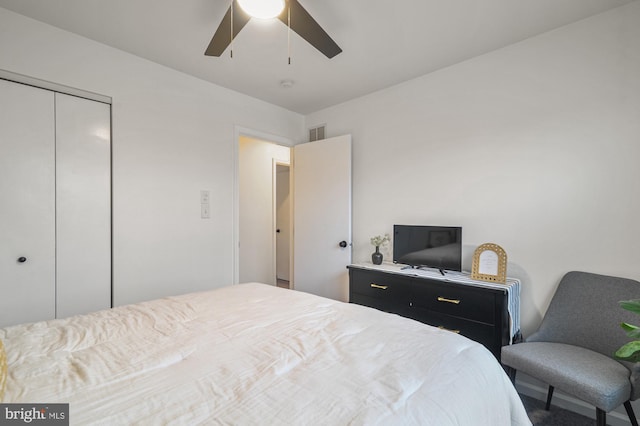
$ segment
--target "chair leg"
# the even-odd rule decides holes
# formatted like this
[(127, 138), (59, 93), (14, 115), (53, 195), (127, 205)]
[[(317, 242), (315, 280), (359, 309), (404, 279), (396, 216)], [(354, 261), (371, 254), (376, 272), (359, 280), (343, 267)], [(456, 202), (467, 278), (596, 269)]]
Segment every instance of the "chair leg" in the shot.
[(626, 401), (624, 404), (626, 411), (632, 425), (633, 426), (638, 426), (638, 422), (636, 418), (635, 414), (630, 401)]
[(545, 410), (548, 411), (549, 411), (554, 390), (554, 387), (550, 385), (548, 389), (547, 399), (546, 401)]
[(603, 410), (596, 407), (596, 425), (599, 426), (606, 426), (606, 412)]

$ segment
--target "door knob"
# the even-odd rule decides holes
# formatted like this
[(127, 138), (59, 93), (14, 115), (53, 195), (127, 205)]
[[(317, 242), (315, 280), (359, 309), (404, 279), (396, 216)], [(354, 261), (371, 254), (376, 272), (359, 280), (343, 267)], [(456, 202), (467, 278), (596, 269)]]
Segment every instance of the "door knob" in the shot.
[(23, 257), (20, 257), (16, 260), (20, 263), (22, 263), (26, 262), (27, 258), (22, 256)]
[(342, 240), (339, 244), (339, 246), (342, 248), (346, 248), (347, 246), (347, 242), (343, 240), (343, 242)]

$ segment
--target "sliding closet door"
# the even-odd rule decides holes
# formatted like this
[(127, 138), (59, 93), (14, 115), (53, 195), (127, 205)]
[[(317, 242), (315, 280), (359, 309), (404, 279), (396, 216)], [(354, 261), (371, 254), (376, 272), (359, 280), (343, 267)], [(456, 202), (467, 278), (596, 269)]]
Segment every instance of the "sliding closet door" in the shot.
[(52, 92), (0, 79), (0, 327), (21, 323), (55, 318), (55, 209), (54, 96)]
[(110, 105), (63, 94), (56, 93), (56, 209), (57, 269), (56, 273), (57, 319), (111, 307), (111, 237), (110, 174)]

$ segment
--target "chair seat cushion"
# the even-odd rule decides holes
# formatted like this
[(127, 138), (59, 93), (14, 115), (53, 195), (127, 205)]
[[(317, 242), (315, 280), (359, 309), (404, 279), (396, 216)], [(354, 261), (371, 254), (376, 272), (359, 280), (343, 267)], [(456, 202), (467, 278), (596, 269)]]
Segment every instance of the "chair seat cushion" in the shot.
[(626, 367), (612, 358), (584, 348), (560, 343), (540, 342), (526, 342), (503, 347), (501, 355), (502, 364), (508, 366), (545, 382), (554, 387), (608, 412), (629, 400), (631, 395), (630, 372)]

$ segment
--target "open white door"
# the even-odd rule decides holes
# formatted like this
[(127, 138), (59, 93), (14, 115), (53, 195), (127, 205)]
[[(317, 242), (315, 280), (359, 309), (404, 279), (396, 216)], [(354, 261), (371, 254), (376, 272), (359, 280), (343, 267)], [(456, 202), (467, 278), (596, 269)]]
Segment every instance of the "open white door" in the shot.
[(293, 148), (294, 257), (293, 262), (293, 285), (295, 289), (342, 301), (348, 301), (348, 272), (346, 268), (351, 262), (351, 134), (298, 145)]

